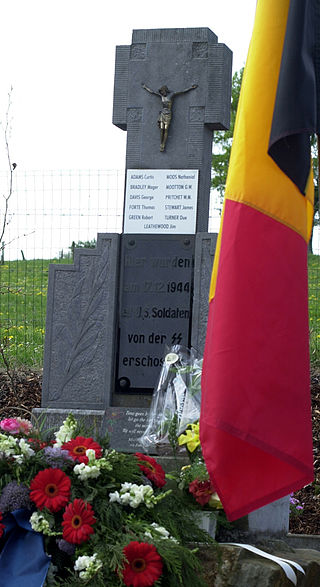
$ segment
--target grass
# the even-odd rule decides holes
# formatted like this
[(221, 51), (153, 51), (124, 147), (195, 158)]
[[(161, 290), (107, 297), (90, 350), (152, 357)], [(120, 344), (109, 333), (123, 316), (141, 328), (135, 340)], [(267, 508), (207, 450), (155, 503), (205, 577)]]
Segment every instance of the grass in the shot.
[(308, 260), (309, 291), (309, 319), (310, 341), (310, 355), (311, 363), (320, 366), (320, 255), (309, 255)]
[[(10, 261), (0, 266), (0, 342), (4, 350), (6, 358), (10, 366), (19, 367), (25, 366), (31, 368), (42, 368), (45, 328), (47, 291), (49, 263), (70, 262), (56, 259), (50, 260), (39, 259), (26, 261)], [(0, 366), (4, 365), (1, 357)]]
[[(48, 273), (49, 263), (71, 262), (67, 260), (47, 260), (40, 259), (25, 261), (13, 261), (0, 265), (0, 342), (3, 346), (6, 358), (11, 367), (41, 368), (43, 364), (43, 354), (45, 327)], [(308, 260), (309, 284), (310, 354), (312, 364), (320, 365), (320, 256), (310, 255)], [(3, 367), (3, 360), (0, 356), (0, 367)]]

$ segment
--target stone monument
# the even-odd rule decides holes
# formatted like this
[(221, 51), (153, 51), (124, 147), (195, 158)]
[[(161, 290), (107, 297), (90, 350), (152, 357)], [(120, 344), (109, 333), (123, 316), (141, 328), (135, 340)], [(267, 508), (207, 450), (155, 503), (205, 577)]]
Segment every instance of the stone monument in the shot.
[(98, 234), (97, 249), (75, 249), (74, 265), (50, 265), (47, 311), (42, 406), (38, 413), (45, 413), (49, 425), (54, 425), (70, 411), (109, 432), (111, 445), (120, 450), (133, 451), (142, 448), (137, 442), (145, 428), (152, 392), (159, 376), (166, 346), (181, 344), (203, 350), (208, 302), (208, 293), (216, 235), (207, 233), (208, 223), (213, 129), (227, 129), (229, 125), (232, 53), (208, 28), (178, 29), (133, 30), (132, 45), (116, 47), (113, 123), (127, 133), (125, 202), (124, 207), (123, 234)]

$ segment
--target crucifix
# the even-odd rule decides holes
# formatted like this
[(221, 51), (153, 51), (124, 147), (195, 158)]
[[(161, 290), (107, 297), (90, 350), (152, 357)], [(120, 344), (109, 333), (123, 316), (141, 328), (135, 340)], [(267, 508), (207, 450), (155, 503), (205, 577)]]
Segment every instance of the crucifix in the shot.
[(172, 115), (172, 106), (174, 97), (187, 92), (198, 87), (197, 84), (194, 84), (190, 87), (186, 89), (176, 92), (170, 91), (166, 85), (162, 86), (157, 92), (151, 89), (144, 84), (141, 86), (150, 93), (156, 95), (160, 97), (162, 102), (162, 109), (159, 113), (158, 121), (158, 125), (160, 129), (160, 151), (163, 152), (164, 151), (168, 135), (169, 126), (171, 121)]

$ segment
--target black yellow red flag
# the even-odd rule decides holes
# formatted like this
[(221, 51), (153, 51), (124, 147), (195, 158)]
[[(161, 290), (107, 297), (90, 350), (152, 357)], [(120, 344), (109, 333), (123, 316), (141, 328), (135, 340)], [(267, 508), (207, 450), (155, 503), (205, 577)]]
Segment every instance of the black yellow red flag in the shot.
[[(317, 129), (317, 82), (314, 59), (316, 35), (310, 33), (316, 19), (310, 18), (310, 11), (319, 3), (311, 0), (258, 0), (254, 28), (242, 84), (231, 155), (220, 231), (211, 282), (208, 323), (203, 367), (200, 430), (201, 445), (210, 476), (230, 520), (236, 519), (313, 481), (312, 441), (308, 338), (307, 245), (313, 220), (313, 183), (310, 168), (310, 133)], [(292, 80), (298, 53), (299, 79)], [(292, 34), (299, 45), (292, 54)], [(281, 108), (288, 111), (286, 122), (282, 119)], [(296, 16), (302, 5), (307, 7)], [(303, 83), (307, 84), (304, 97)]]

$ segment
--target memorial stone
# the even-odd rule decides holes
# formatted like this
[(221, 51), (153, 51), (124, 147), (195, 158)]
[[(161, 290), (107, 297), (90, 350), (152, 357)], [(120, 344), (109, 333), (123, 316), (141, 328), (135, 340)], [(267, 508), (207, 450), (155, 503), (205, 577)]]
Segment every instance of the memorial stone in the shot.
[(133, 30), (131, 45), (116, 47), (113, 123), (127, 133), (125, 198), (122, 235), (99, 234), (97, 249), (76, 249), (73, 266), (56, 265), (50, 266), (45, 350), (42, 407), (37, 413), (45, 413), (51, 424), (61, 422), (68, 411), (84, 416), (110, 435), (111, 445), (119, 450), (132, 451), (141, 449), (138, 440), (145, 428), (153, 389), (159, 376), (166, 347), (176, 344), (193, 345), (202, 354), (204, 343), (209, 285), (216, 235), (208, 234), (208, 223), (213, 130), (229, 128), (232, 53), (226, 46), (218, 42), (216, 35), (208, 28)]

